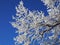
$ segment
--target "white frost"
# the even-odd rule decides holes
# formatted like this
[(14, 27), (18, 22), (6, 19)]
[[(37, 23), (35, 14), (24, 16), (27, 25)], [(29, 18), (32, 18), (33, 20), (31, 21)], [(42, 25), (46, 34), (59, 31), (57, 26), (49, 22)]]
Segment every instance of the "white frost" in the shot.
[[(54, 38), (55, 36), (55, 40), (58, 36), (59, 34), (60, 36), (59, 31), (60, 33), (60, 24), (56, 26), (50, 30), (48, 29), (52, 28), (45, 25), (47, 24), (51, 25), (55, 25), (58, 21), (59, 24), (60, 20), (60, 3), (59, 3), (57, 7), (55, 6), (55, 2), (60, 2), (59, 0), (41, 0), (47, 7), (47, 11), (49, 15), (48, 16), (44, 16), (44, 14), (41, 10), (41, 12), (37, 11), (31, 11), (26, 8), (25, 8), (23, 4), (24, 4), (23, 1), (20, 1), (20, 3), (16, 8), (16, 17), (12, 16), (12, 18), (16, 21), (12, 22), (11, 23), (14, 28), (17, 28), (16, 34), (17, 33), (19, 34), (14, 38), (15, 42), (15, 45), (18, 45), (24, 42), (24, 45), (29, 45), (34, 39), (40, 41), (40, 45), (46, 45), (44, 44), (51, 45), (49, 44), (53, 45), (55, 43), (50, 43), (52, 42), (48, 43), (49, 41), (45, 41), (44, 40), (44, 32), (42, 31), (46, 30), (45, 34), (46, 33), (49, 33), (51, 30), (53, 34), (52, 36), (47, 36), (50, 40), (51, 41), (52, 40), (54, 39), (53, 36)], [(47, 40), (47, 39), (46, 38), (46, 40)]]

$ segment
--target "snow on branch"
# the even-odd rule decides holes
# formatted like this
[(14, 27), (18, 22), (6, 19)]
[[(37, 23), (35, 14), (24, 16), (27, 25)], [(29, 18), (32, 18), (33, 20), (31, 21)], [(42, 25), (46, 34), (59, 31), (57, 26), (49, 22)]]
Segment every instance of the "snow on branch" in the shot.
[[(14, 38), (15, 42), (15, 45), (20, 45), (21, 44), (26, 45), (30, 45), (33, 40), (35, 40), (39, 41), (39, 44), (42, 45), (53, 45), (54, 44), (55, 45), (57, 42), (59, 45), (60, 43), (59, 44), (60, 40), (60, 38), (58, 39), (59, 34), (60, 36), (60, 0), (41, 0), (47, 7), (47, 11), (49, 15), (48, 16), (44, 16), (44, 14), (41, 10), (40, 12), (38, 11), (31, 11), (27, 9), (29, 8), (24, 7), (23, 3), (24, 5), (23, 1), (20, 1), (20, 3), (16, 8), (16, 17), (12, 16), (14, 18), (12, 19), (16, 21), (12, 22), (11, 21), (12, 26), (17, 29), (16, 33), (19, 34)], [(55, 7), (55, 3), (58, 3), (57, 7), (56, 5)], [(51, 35), (48, 34), (53, 34)], [(34, 45), (34, 43), (32, 44)], [(47, 34), (47, 35), (46, 36), (46, 34)], [(56, 42), (56, 43), (55, 43), (55, 42)]]

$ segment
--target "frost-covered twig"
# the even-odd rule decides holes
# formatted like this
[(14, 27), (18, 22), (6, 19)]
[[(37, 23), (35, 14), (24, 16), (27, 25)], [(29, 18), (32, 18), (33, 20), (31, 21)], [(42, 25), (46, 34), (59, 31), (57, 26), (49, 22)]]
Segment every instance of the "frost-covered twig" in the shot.
[[(48, 16), (44, 16), (44, 13), (41, 11), (36, 10), (38, 11), (31, 11), (28, 9), (24, 7), (23, 2), (24, 1), (20, 1), (20, 3), (16, 8), (16, 17), (13, 16), (13, 18), (15, 21), (16, 22), (11, 22), (12, 26), (14, 26), (14, 28), (17, 28), (16, 34), (17, 33), (19, 34), (13, 39), (16, 41), (15, 44), (16, 45), (22, 44), (23, 42), (23, 45), (28, 45), (34, 40), (38, 40), (40, 43), (40, 45), (53, 45), (55, 43), (54, 40), (57, 39), (58, 35), (60, 35), (60, 0), (41, 0), (45, 5), (46, 7), (47, 5), (47, 11), (49, 15)], [(50, 36), (46, 36), (44, 39), (45, 33), (53, 33), (54, 34)], [(56, 7), (55, 4), (58, 3), (58, 4)], [(49, 41), (47, 41), (48, 39), (49, 37)], [(58, 43), (60, 41), (59, 39)], [(47, 35), (48, 35), (49, 34), (47, 34)], [(47, 38), (46, 39), (46, 37), (47, 37)]]

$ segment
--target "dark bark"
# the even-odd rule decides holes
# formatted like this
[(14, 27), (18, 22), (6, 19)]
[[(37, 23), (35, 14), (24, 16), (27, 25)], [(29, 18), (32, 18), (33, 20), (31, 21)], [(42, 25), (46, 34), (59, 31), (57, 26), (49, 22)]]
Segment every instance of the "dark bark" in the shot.
[(41, 32), (38, 33), (43, 37), (43, 34), (49, 31), (55, 27), (59, 25), (60, 25), (60, 23), (57, 23), (54, 25), (47, 24), (43, 26), (48, 26), (50, 28), (47, 30), (45, 30)]

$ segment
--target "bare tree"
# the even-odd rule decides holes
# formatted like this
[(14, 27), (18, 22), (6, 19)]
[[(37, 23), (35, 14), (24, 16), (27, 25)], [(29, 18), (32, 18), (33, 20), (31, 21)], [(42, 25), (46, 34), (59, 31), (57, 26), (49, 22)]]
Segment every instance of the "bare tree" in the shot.
[[(14, 39), (15, 41), (15, 45), (21, 45), (19, 44), (28, 45), (34, 40), (37, 40), (38, 41), (40, 45), (54, 45), (59, 44), (60, 45), (60, 38), (57, 37), (60, 35), (60, 0), (40, 0), (45, 4), (43, 5), (47, 6), (47, 11), (49, 15), (45, 16), (44, 15), (44, 14), (41, 10), (40, 13), (37, 9), (37, 11), (32, 10), (34, 11), (31, 11), (28, 9), (24, 7), (23, 2), (24, 1), (20, 1), (20, 3), (16, 8), (16, 17), (12, 16), (12, 18), (16, 21), (12, 22), (11, 21), (12, 26), (15, 26), (13, 27), (19, 29), (15, 32), (18, 34)], [(57, 2), (58, 4), (56, 7)], [(33, 45), (35, 45), (34, 42)], [(51, 34), (53, 35), (48, 35)]]

